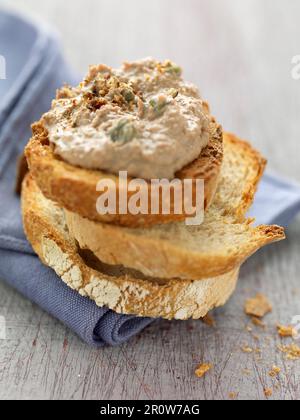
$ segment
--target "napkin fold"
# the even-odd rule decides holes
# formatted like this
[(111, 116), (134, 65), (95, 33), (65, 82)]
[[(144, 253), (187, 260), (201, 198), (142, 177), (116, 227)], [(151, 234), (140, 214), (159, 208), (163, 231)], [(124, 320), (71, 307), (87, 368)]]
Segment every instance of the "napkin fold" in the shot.
[(254, 204), (251, 209), (249, 216), (256, 218), (256, 224), (276, 224), (287, 228), (300, 211), (300, 185), (292, 181), (271, 173), (267, 172), (264, 176), (260, 184), (255, 200)]
[[(30, 124), (48, 110), (56, 89), (66, 82), (73, 84), (78, 81), (63, 59), (58, 35), (49, 28), (7, 12), (0, 12), (0, 54), (7, 59), (7, 81), (0, 80), (0, 262), (0, 278), (19, 292), (70, 328), (88, 344), (99, 347), (106, 345), (118, 345), (125, 342), (148, 326), (154, 320), (116, 314), (106, 308), (100, 308), (92, 301), (79, 295), (64, 284), (51, 269), (45, 267), (35, 255), (23, 232), (19, 199), (14, 193), (15, 170), (17, 157), (30, 137)], [(251, 215), (255, 215), (259, 223), (276, 223), (286, 227), (300, 210), (300, 187), (296, 184), (269, 174), (263, 178)]]

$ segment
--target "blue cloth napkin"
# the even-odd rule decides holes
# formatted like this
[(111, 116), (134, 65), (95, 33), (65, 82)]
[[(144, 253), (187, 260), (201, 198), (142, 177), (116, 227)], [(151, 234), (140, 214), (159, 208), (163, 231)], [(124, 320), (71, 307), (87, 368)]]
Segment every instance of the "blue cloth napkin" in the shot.
[[(51, 29), (40, 26), (17, 15), (0, 12), (0, 54), (7, 58), (7, 81), (0, 80), (0, 277), (19, 292), (65, 324), (87, 343), (99, 347), (105, 345), (118, 345), (128, 340), (149, 325), (153, 320), (119, 315), (105, 308), (100, 308), (93, 302), (68, 288), (56, 275), (52, 270), (44, 266), (35, 255), (24, 235), (21, 220), (19, 199), (14, 193), (14, 186), (16, 159), (30, 137), (30, 123), (38, 119), (42, 113), (48, 110), (56, 89), (65, 82), (76, 83), (76, 79), (66, 64), (61, 54), (60, 44), (57, 36)], [(300, 210), (300, 186), (272, 175), (266, 175), (261, 184), (254, 207), (251, 214), (256, 216), (258, 223), (275, 223), (287, 226)]]
[(267, 172), (264, 176), (258, 190), (254, 204), (251, 209), (249, 216), (256, 218), (256, 224), (276, 224), (287, 228), (300, 211), (300, 185), (292, 181)]

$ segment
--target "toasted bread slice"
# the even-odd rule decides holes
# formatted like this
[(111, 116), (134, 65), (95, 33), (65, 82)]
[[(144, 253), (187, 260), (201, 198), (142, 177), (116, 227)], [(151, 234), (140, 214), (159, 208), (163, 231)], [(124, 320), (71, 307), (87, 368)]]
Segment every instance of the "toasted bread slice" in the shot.
[[(117, 176), (94, 170), (87, 170), (70, 165), (55, 155), (48, 139), (48, 134), (41, 123), (36, 123), (33, 127), (33, 136), (28, 145), (25, 152), (32, 175), (43, 193), (46, 197), (59, 204), (59, 206), (67, 209), (91, 220), (131, 227), (141, 227), (184, 220), (187, 214), (177, 214), (172, 201), (170, 214), (165, 215), (160, 208), (160, 214), (136, 215), (127, 214), (101, 215), (97, 212), (96, 204), (101, 194), (96, 189), (100, 180), (107, 179), (113, 180), (117, 188), (117, 196), (119, 196), (119, 189), (126, 188), (125, 193), (129, 199), (134, 193), (127, 189)], [(177, 174), (177, 179), (193, 179), (193, 195), (195, 200), (196, 190), (196, 180), (203, 179), (205, 187), (204, 196), (204, 207), (208, 208), (212, 201), (217, 187), (223, 158), (223, 136), (221, 127), (213, 120), (210, 125), (211, 137), (209, 144), (202, 152), (198, 159), (193, 162)], [(150, 203), (152, 191), (148, 181), (147, 192)]]
[(240, 265), (250, 256), (264, 245), (284, 239), (284, 230), (277, 226), (266, 226), (252, 227), (252, 220), (245, 220), (245, 214), (252, 203), (258, 182), (263, 172), (266, 161), (249, 144), (231, 135), (224, 135), (224, 159), (219, 187), (214, 201), (206, 214), (204, 223), (200, 226), (186, 226), (184, 222), (156, 226), (146, 229), (136, 229), (122, 228), (90, 221), (74, 213), (66, 211), (66, 219), (70, 233), (78, 242), (81, 248), (90, 250), (105, 263), (120, 265), (138, 270), (145, 275), (162, 278), (169, 278), (176, 277), (195, 280), (218, 276), (228, 272)]
[(129, 314), (146, 317), (185, 320), (191, 318), (198, 319), (203, 317), (215, 307), (224, 305), (234, 291), (238, 280), (239, 268), (235, 267), (232, 271), (223, 275), (199, 281), (183, 280), (174, 279), (170, 280), (147, 278), (133, 270), (125, 270), (117, 266), (106, 266), (91, 253), (79, 249), (75, 240), (70, 237), (64, 218), (64, 213), (56, 204), (45, 198), (30, 175), (27, 175), (23, 184), (22, 199), (22, 210), (25, 230), (29, 241), (43, 262), (54, 270), (70, 288), (77, 290), (80, 294), (94, 300), (99, 307), (105, 306), (118, 313)]

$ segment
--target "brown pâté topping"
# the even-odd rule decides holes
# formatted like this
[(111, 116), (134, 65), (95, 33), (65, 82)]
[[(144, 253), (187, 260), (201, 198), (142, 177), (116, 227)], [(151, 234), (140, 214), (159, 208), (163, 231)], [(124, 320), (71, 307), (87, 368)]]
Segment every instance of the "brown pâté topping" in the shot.
[(82, 87), (87, 87), (86, 92), (82, 95), (88, 109), (94, 111), (109, 103), (113, 104), (127, 110), (133, 110), (137, 105), (137, 95), (131, 83), (126, 83), (116, 76), (106, 73), (99, 73), (96, 77), (94, 81), (86, 80)]
[(64, 99), (70, 99), (75, 98), (77, 94), (74, 89), (70, 86), (68, 85), (64, 85), (63, 87), (57, 90), (56, 94), (56, 98), (57, 100)]
[[(104, 65), (92, 66), (88, 75), (82, 83), (77, 88), (73, 88), (67, 85), (57, 92), (57, 100), (69, 99), (73, 99), (72, 106), (63, 117), (70, 118), (74, 109), (80, 107), (84, 107), (90, 111), (94, 112), (109, 104), (121, 108), (122, 110), (131, 112), (136, 111), (139, 117), (143, 118), (146, 113), (152, 119), (161, 117), (170, 103), (170, 101), (166, 96), (162, 94), (152, 98), (148, 101), (145, 100), (139, 86), (123, 77), (114, 73), (112, 69)], [(150, 71), (154, 73), (154, 77), (160, 77), (160, 75), (170, 75), (173, 77), (180, 77), (182, 73), (182, 69), (171, 61), (168, 60), (164, 62), (155, 62), (149, 66)], [(174, 100), (180, 94), (177, 89), (171, 88), (167, 94)], [(128, 64), (124, 64), (124, 69), (129, 68), (133, 65)], [(149, 73), (147, 76), (151, 79)]]
[(71, 118), (73, 110), (73, 109), (74, 108), (70, 107), (66, 109), (63, 114), (63, 117), (68, 119)]
[(101, 107), (107, 104), (107, 100), (104, 98), (97, 97), (97, 96), (90, 92), (86, 92), (83, 96), (87, 108), (92, 111), (97, 111), (95, 110), (101, 109)]
[(157, 65), (156, 67), (159, 72), (163, 74), (163, 73), (167, 73), (178, 76), (179, 78), (182, 74), (182, 69), (171, 61), (169, 60), (166, 61), (162, 63), (157, 63)]

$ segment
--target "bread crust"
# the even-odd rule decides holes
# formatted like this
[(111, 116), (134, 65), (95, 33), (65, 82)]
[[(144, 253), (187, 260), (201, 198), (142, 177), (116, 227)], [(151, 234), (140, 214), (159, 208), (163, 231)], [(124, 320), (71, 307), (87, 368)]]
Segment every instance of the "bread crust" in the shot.
[[(93, 222), (74, 213), (65, 211), (66, 220), (70, 233), (78, 242), (81, 248), (90, 250), (100, 259), (108, 264), (123, 265), (140, 271), (145, 275), (162, 278), (178, 277), (184, 279), (190, 279), (199, 280), (224, 274), (240, 265), (260, 248), (270, 243), (285, 239), (284, 230), (277, 226), (266, 226), (252, 227), (252, 220), (245, 220), (245, 215), (253, 201), (254, 195), (266, 164), (265, 159), (246, 142), (227, 134), (224, 138), (224, 147), (225, 153), (219, 188), (212, 206), (207, 212), (205, 221), (202, 226), (189, 228), (182, 223), (174, 225), (160, 226), (147, 229), (132, 229)], [(215, 237), (214, 246), (209, 246), (211, 236)], [(196, 242), (194, 248), (189, 245), (196, 236)], [(205, 244), (203, 248), (201, 241)]]
[(159, 318), (184, 320), (192, 318), (197, 319), (204, 317), (213, 308), (224, 305), (234, 291), (237, 283), (239, 271), (239, 266), (224, 275), (199, 281), (171, 279), (162, 281), (153, 279), (149, 280), (130, 277), (129, 275), (112, 276), (91, 268), (80, 256), (75, 242), (70, 236), (64, 220), (63, 211), (56, 205), (44, 197), (31, 176), (27, 175), (23, 184), (22, 197), (22, 210), (25, 232), (34, 249), (44, 263), (55, 271), (68, 286), (81, 294), (95, 301), (97, 305), (101, 307), (105, 306), (118, 313), (134, 315), (141, 317)]
[[(174, 277), (197, 280), (220, 275), (234, 269), (237, 265), (241, 265), (252, 255), (261, 248), (271, 243), (285, 239), (283, 228), (276, 226), (265, 226), (253, 227), (247, 222), (239, 226), (236, 225), (232, 235), (233, 239), (242, 232), (246, 237), (239, 250), (234, 249), (229, 253), (218, 250), (211, 253), (183, 248), (178, 244), (160, 238), (146, 237), (142, 235), (135, 235), (134, 230), (128, 231), (112, 226), (92, 222), (73, 213), (66, 212), (66, 219), (70, 233), (79, 243), (81, 248), (91, 250), (96, 256), (107, 264), (122, 265), (126, 267), (138, 270), (145, 275), (163, 278), (170, 278)], [(221, 232), (222, 224), (217, 224), (216, 228)], [(222, 241), (221, 235), (218, 240)]]
[[(41, 121), (32, 126), (33, 136), (26, 148), (25, 152), (32, 176), (45, 196), (68, 210), (94, 221), (130, 227), (143, 227), (183, 220), (188, 216), (184, 214), (175, 214), (174, 207), (174, 202), (171, 202), (171, 213), (165, 216), (160, 208), (160, 214), (136, 215), (127, 214), (101, 215), (97, 212), (96, 205), (101, 193), (97, 192), (97, 185), (101, 179), (110, 179), (116, 184), (118, 193), (122, 184), (117, 176), (100, 171), (88, 170), (70, 165), (54, 154), (53, 149), (49, 143), (47, 130), (43, 126)], [(213, 119), (210, 126), (211, 137), (209, 144), (202, 152), (199, 158), (186, 167), (176, 175), (178, 179), (194, 179), (193, 192), (194, 200), (196, 195), (196, 179), (203, 179), (205, 187), (205, 208), (209, 207), (214, 197), (217, 188), (223, 157), (223, 135), (221, 127)], [(134, 193), (126, 190), (125, 194), (129, 199)], [(151, 188), (148, 188), (149, 202), (151, 202)]]
[[(233, 150), (237, 151), (244, 170), (243, 178), (239, 181), (243, 183), (243, 190), (241, 194), (238, 188), (236, 189), (237, 194), (234, 200), (232, 197), (226, 197), (226, 201), (230, 201), (230, 210), (227, 205), (226, 214), (227, 216), (231, 215), (233, 221), (244, 221), (246, 214), (252, 205), (258, 188), (259, 183), (265, 171), (267, 165), (267, 161), (258, 150), (254, 149), (248, 141), (242, 139), (231, 133), (225, 132), (223, 136), (224, 150), (223, 148), (224, 157), (226, 154), (226, 166), (230, 166), (235, 167), (235, 159)], [(220, 181), (217, 187), (217, 191), (213, 200), (214, 206), (219, 208), (224, 205), (224, 199), (223, 195), (227, 183), (233, 181), (228, 177), (222, 175), (227, 170), (223, 168), (223, 172), (220, 176)]]

